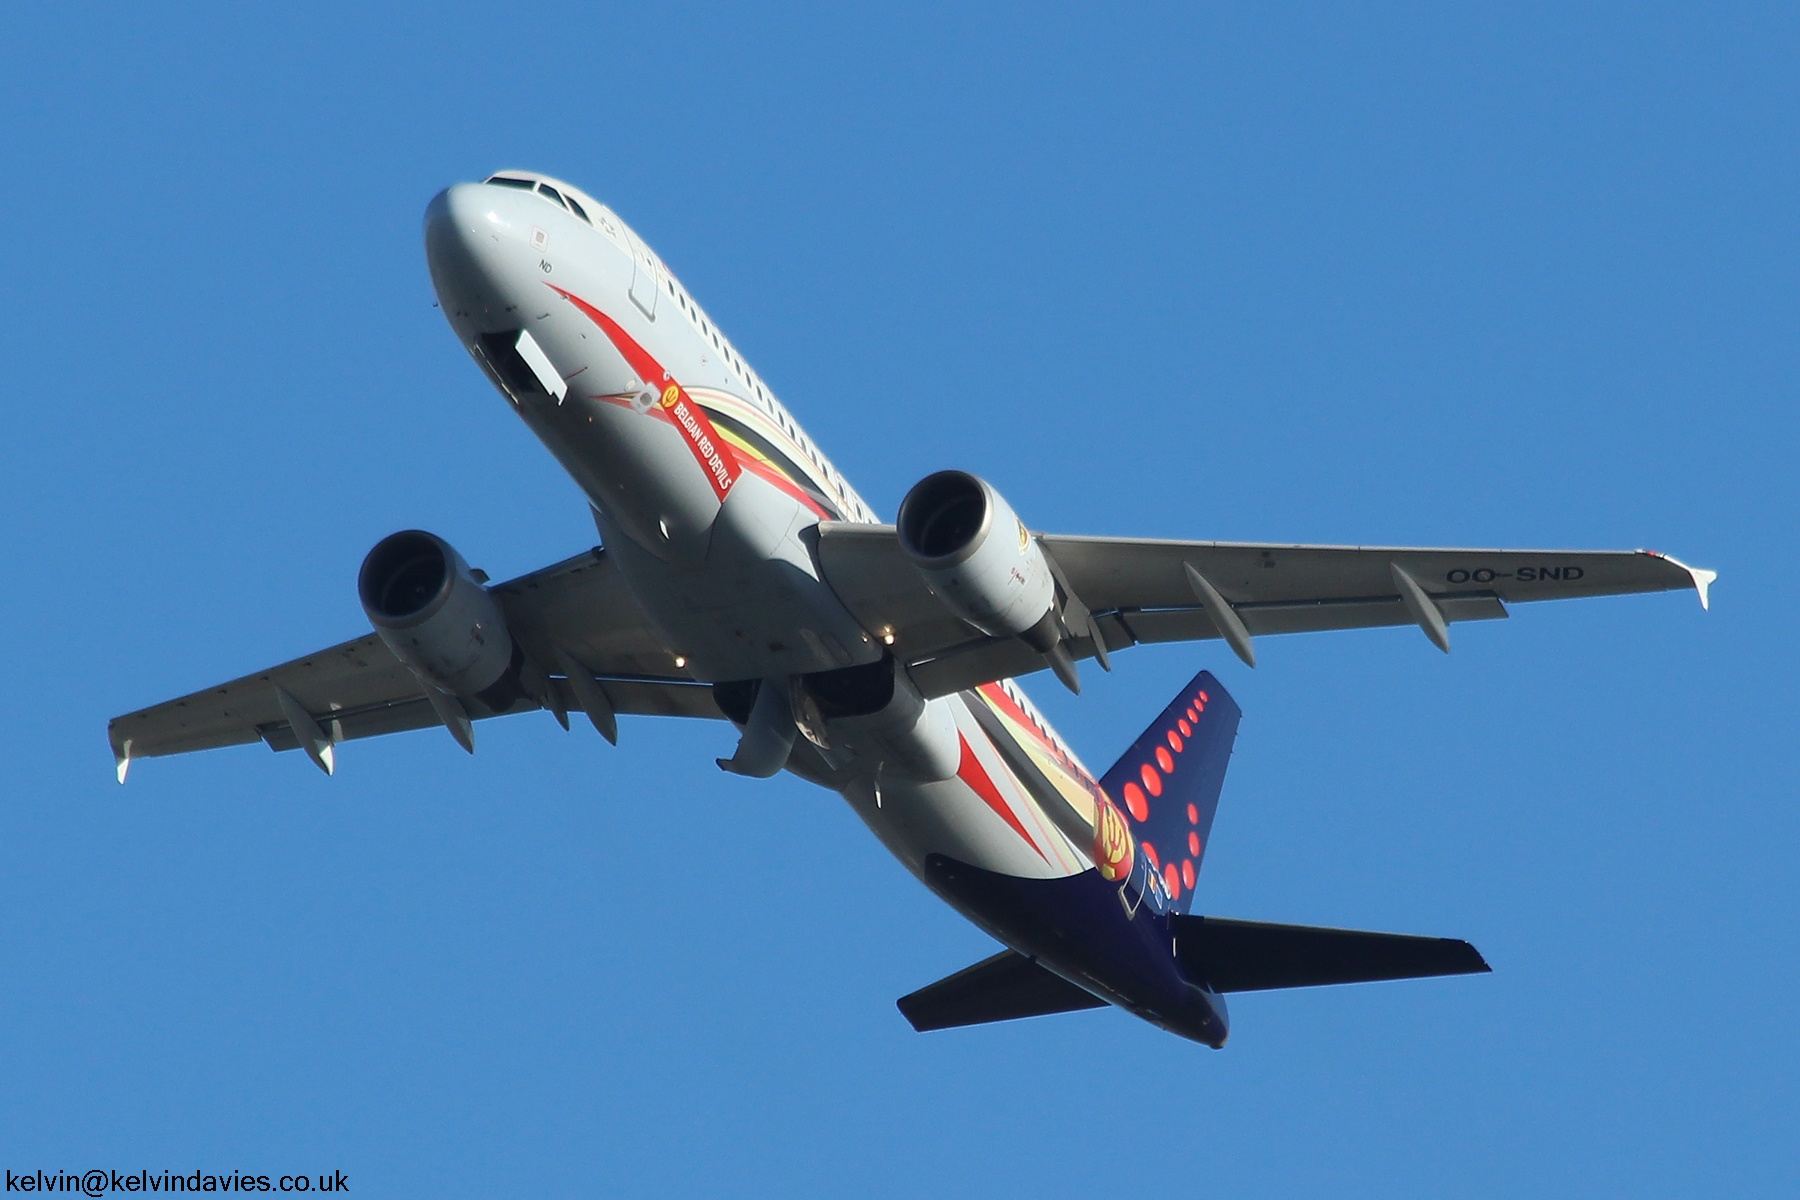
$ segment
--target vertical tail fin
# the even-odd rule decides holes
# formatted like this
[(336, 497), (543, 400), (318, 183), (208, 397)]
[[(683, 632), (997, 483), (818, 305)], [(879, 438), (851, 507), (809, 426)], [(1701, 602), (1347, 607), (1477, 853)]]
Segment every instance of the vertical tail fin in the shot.
[(1141, 849), (1160, 872), (1177, 911), (1187, 912), (1208, 840), (1241, 715), (1240, 708), (1210, 672), (1201, 671), (1100, 780), (1105, 793), (1124, 810)]

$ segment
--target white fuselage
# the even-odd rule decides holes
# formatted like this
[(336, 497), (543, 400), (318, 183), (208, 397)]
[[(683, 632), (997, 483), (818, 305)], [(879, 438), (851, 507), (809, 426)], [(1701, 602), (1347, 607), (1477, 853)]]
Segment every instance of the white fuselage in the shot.
[[(810, 538), (820, 520), (878, 520), (660, 260), (614, 213), (577, 190), (526, 172), (505, 172), (509, 178), (548, 183), (575, 201), (580, 217), (540, 191), (512, 184), (460, 184), (438, 195), (426, 213), (426, 241), (433, 279), (446, 318), (519, 414), (587, 495), (606, 548), (670, 651), (669, 673), (708, 682), (777, 680), (878, 662), (886, 649), (877, 631), (863, 629), (820, 575)], [(1091, 810), (1091, 778), (1012, 684), (995, 684), (975, 692), (929, 700), (923, 722), (954, 731), (955, 771), (935, 781), (892, 769), (889, 756), (837, 750), (825, 770), (806, 774), (843, 794), (888, 848), (917, 874), (931, 852), (1009, 875), (1049, 879), (1088, 869), (1088, 850), (1056, 826), (1001, 755), (988, 731), (1000, 726), (1074, 808)], [(528, 334), (516, 356), (509, 349), (521, 329)]]

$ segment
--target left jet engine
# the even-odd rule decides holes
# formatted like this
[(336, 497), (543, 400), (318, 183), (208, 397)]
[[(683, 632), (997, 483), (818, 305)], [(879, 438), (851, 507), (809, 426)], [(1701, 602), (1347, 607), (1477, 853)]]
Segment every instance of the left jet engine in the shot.
[(376, 544), (365, 559), (358, 575), (358, 593), (368, 619), (389, 649), (425, 683), (456, 696), (480, 696), (506, 677), (514, 659), (514, 645), (496, 600), (482, 585), (464, 559), (444, 540), (424, 531), (411, 530), (393, 534)]
[(932, 591), (956, 614), (992, 637), (1019, 637), (1046, 654), (1058, 640), (1056, 584), (1042, 548), (1010, 506), (989, 483), (965, 472), (946, 469), (926, 477), (911, 489), (901, 503), (896, 529), (901, 547)]

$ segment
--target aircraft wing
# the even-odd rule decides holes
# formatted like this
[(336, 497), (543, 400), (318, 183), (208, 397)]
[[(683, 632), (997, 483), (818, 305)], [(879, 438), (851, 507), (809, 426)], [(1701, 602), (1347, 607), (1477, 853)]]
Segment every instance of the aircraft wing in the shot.
[[(1705, 606), (1714, 574), (1652, 551), (1537, 551), (1363, 547), (1171, 541), (1037, 534), (1063, 594), (1072, 655), (1094, 658), (1096, 636), (1108, 652), (1137, 644), (1224, 637), (1241, 657), (1254, 662), (1253, 640), (1265, 635), (1419, 623), (1446, 650), (1449, 623), (1507, 617), (1507, 603), (1694, 588)], [(894, 527), (831, 522), (820, 525), (819, 558), (829, 584), (867, 629), (886, 637), (924, 695), (940, 695), (1045, 668), (1047, 659), (1018, 640), (990, 638), (958, 618), (932, 594), (903, 552)]]
[[(417, 679), (373, 632), (301, 658), (114, 719), (108, 729), (122, 781), (129, 760), (262, 741), (277, 751), (297, 748), (300, 742), (283, 710), (282, 691), (307, 711), (333, 743), (442, 724)], [(544, 667), (552, 693), (566, 711), (585, 711), (575, 688), (557, 666), (559, 648), (597, 676), (604, 694), (616, 713), (722, 718), (709, 687), (674, 671), (672, 658), (604, 552), (598, 549), (494, 587), (509, 629), (528, 658)], [(509, 711), (528, 711), (540, 707), (535, 701), (520, 701)]]

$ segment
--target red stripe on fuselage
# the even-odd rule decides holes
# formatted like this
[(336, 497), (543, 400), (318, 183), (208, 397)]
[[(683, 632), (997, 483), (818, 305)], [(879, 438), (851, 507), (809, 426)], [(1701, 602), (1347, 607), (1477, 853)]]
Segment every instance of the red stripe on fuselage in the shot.
[(957, 773), (959, 779), (973, 790), (994, 812), (1000, 816), (1047, 862), (1047, 858), (1023, 826), (1017, 816), (1005, 802), (992, 780), (974, 753), (967, 739), (959, 734), (961, 746), (961, 760)]
[(777, 468), (753, 458), (741, 457), (736, 460), (741, 468), (764, 479), (776, 488), (805, 506), (822, 520), (836, 519), (814, 499)]
[(654, 387), (662, 394), (660, 405), (687, 443), (721, 503), (736, 481), (740, 464), (734, 452), (713, 427), (703, 408), (691, 398), (666, 369), (605, 313), (571, 293), (552, 284), (545, 284), (574, 305), (599, 327), (646, 385)]
[(976, 691), (1032, 736), (1046, 752), (1091, 791), (1098, 788), (1096, 781), (1070, 757), (1064, 749), (1056, 744), (1030, 715), (997, 682), (980, 685)]

